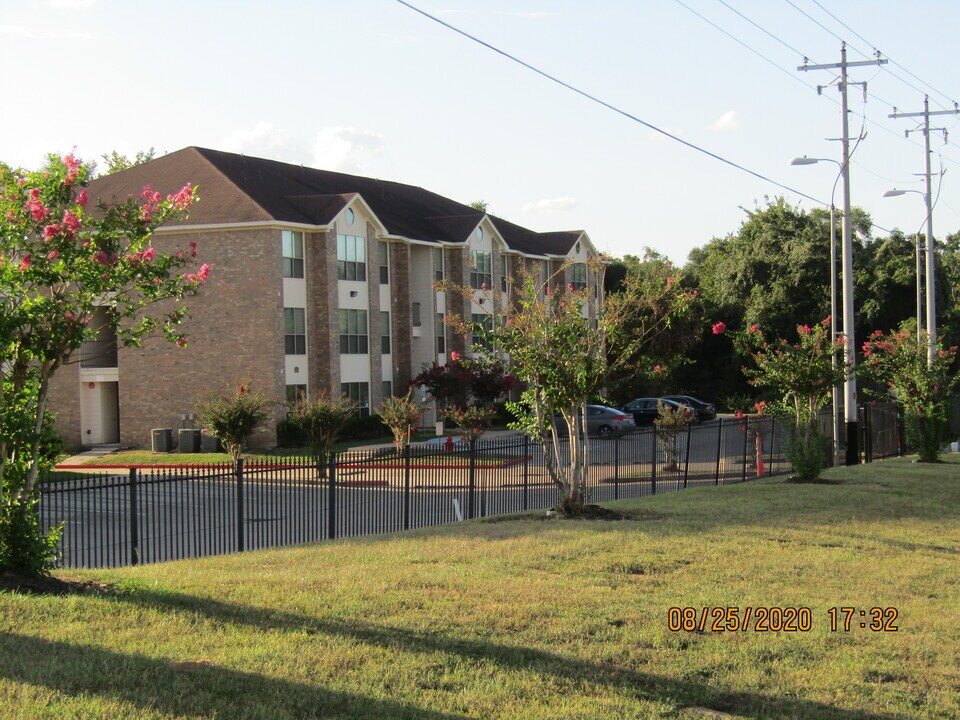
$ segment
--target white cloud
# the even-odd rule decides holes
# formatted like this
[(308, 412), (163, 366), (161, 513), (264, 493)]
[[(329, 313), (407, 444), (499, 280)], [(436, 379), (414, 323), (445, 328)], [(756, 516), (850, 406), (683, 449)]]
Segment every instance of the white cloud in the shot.
[(541, 213), (547, 214), (569, 210), (577, 206), (577, 199), (573, 197), (558, 197), (556, 198), (548, 198), (525, 204), (522, 208), (522, 212)]
[(720, 116), (709, 128), (717, 132), (733, 132), (737, 130), (741, 127), (741, 123), (736, 111), (731, 110)]
[(299, 164), (304, 163), (308, 158), (309, 149), (306, 144), (290, 136), (283, 130), (270, 123), (261, 121), (252, 128), (240, 128), (235, 130), (219, 144), (219, 149), (271, 159)]
[(364, 173), (370, 171), (376, 158), (383, 152), (383, 136), (353, 127), (332, 126), (322, 128), (318, 133), (314, 142), (312, 156), (314, 164), (319, 168), (352, 173)]

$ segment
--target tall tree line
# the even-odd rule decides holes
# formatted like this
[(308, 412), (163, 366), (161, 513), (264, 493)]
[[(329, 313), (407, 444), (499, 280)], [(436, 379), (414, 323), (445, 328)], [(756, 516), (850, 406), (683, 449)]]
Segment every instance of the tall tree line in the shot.
[[(758, 391), (747, 384), (741, 368), (746, 360), (738, 355), (728, 335), (715, 335), (710, 328), (719, 321), (734, 331), (757, 325), (770, 337), (794, 337), (797, 325), (818, 323), (830, 315), (830, 215), (825, 209), (804, 210), (776, 196), (745, 210), (745, 218), (738, 229), (693, 250), (683, 268), (673, 267), (668, 259), (648, 249), (641, 257), (629, 255), (610, 263), (606, 275), (608, 292), (617, 292), (623, 277), (628, 273), (651, 277), (672, 273), (674, 280), (697, 295), (696, 308), (662, 337), (662, 365), (640, 369), (621, 377), (610, 388), (610, 400), (621, 403), (637, 396), (684, 392), (718, 402), (729, 411), (750, 407)], [(855, 324), (857, 349), (872, 331), (916, 326), (916, 237), (896, 231), (888, 236), (875, 236), (869, 213), (857, 207), (852, 210)], [(938, 333), (945, 347), (960, 342), (960, 232), (936, 241), (936, 284)], [(838, 308), (840, 303), (840, 229), (842, 218), (836, 214)]]

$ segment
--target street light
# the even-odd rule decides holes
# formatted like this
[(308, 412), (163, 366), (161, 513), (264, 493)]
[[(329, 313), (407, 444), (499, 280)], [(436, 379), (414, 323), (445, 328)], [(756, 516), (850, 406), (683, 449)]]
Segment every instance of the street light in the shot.
[[(921, 340), (921, 334), (923, 329), (922, 300), (922, 254), (919, 233), (915, 235), (916, 245), (916, 273), (917, 277), (916, 298), (917, 326), (917, 337), (919, 343)], [(897, 197), (909, 193), (914, 193), (926, 196), (919, 190), (907, 190), (893, 189), (883, 192), (883, 198)], [(929, 276), (927, 281), (928, 293), (931, 286)], [(928, 330), (930, 328), (928, 319)]]
[[(836, 308), (837, 286), (836, 255), (835, 200), (835, 192), (842, 173), (843, 166), (840, 162), (829, 158), (810, 158), (805, 156), (792, 159), (790, 164), (796, 166), (803, 166), (816, 164), (822, 162), (829, 162), (837, 165), (840, 171), (835, 181), (831, 192), (830, 215), (830, 322), (831, 342), (835, 342), (837, 337), (836, 322), (837, 313)], [(839, 450), (839, 387), (834, 385), (832, 389), (832, 435), (835, 463)], [(835, 353), (832, 357), (832, 366), (836, 368), (836, 358)]]

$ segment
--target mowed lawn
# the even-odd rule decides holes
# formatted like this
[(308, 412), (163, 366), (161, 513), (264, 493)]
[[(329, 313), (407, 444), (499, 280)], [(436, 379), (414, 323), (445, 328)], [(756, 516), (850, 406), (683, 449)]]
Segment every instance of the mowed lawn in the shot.
[[(613, 504), (640, 517), (622, 521), (555, 521), (532, 514), (465, 523), (399, 535), (118, 570), (59, 573), (59, 577), (106, 583), (108, 592), (63, 596), (0, 594), (0, 716), (7, 718), (558, 718), (696, 718), (729, 716), (740, 718), (960, 718), (960, 461), (949, 455), (945, 464), (919, 465), (904, 459), (829, 471), (827, 484), (791, 484), (776, 478)], [(809, 607), (810, 631), (709, 631), (670, 631), (670, 607), (728, 608)], [(861, 628), (859, 610), (896, 608), (895, 632)], [(855, 607), (849, 630), (831, 631), (830, 608)]]

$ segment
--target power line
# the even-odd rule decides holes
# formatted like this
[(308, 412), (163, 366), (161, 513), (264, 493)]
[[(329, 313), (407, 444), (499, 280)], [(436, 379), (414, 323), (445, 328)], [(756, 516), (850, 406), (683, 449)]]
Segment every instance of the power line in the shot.
[[(739, 39), (692, 8), (680, 0), (675, 0), (675, 2), (693, 14), (749, 51), (758, 56), (782, 72), (809, 89), (815, 89), (815, 87), (806, 83), (798, 77), (792, 71), (788, 70)], [(798, 53), (799, 57), (804, 57), (803, 53)], [(722, 4), (726, 5), (723, 0), (719, 0)]]
[[(840, 19), (824, 6), (817, 0), (810, 0), (839, 24), (852, 33), (859, 39), (876, 50), (875, 44), (869, 41)], [(950, 103), (957, 104), (950, 96), (931, 85), (911, 72), (906, 68), (887, 56), (889, 62), (899, 68), (916, 80), (943, 97)], [(919, 92), (924, 92), (907, 82), (892, 72), (890, 74)]]
[(450, 24), (403, 0), (395, 0), (400, 4), (436, 23), (484, 47), (573, 92), (626, 118), (700, 153), (761, 180), (822, 205), (827, 206), (825, 202), (777, 181), (675, 135), (605, 101), (532, 65), (509, 53), (465, 31)]
[(770, 37), (774, 40), (782, 45), (792, 52), (801, 57), (807, 57), (806, 54), (794, 48), (779, 37), (766, 29), (753, 20), (730, 5), (724, 0), (717, 0), (723, 5), (733, 12)]

